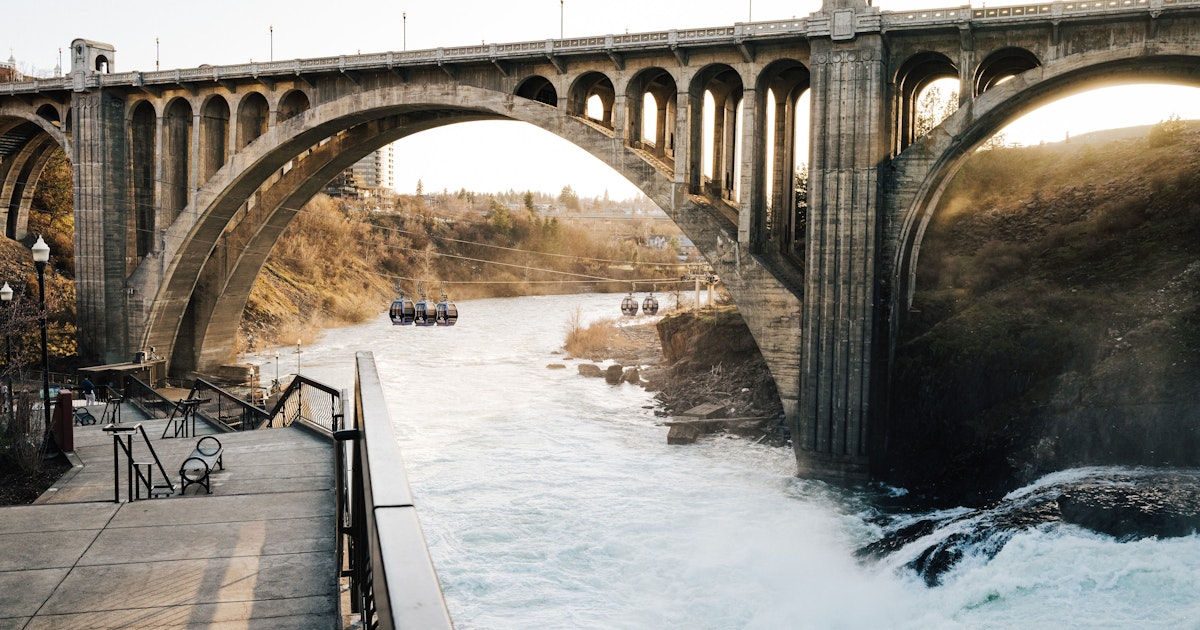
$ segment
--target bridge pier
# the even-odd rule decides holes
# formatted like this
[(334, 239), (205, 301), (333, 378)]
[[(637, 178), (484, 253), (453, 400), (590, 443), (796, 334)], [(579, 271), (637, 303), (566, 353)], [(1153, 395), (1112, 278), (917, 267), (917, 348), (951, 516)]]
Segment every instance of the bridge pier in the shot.
[(869, 473), (870, 428), (881, 383), (872, 378), (877, 361), (875, 347), (881, 316), (879, 307), (881, 212), (879, 167), (889, 158), (888, 90), (878, 9), (861, 0), (828, 0), (822, 12), (809, 18), (818, 27), (812, 40), (812, 125), (824, 132), (812, 139), (809, 187), (809, 219), (805, 289), (801, 330), (802, 382), (798, 424), (793, 439), (801, 474), (846, 481), (865, 481)]

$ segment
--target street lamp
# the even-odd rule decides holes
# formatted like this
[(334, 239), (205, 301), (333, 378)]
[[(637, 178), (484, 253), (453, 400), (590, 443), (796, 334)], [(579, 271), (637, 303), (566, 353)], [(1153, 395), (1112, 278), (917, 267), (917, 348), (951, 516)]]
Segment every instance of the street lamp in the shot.
[(297, 360), (297, 368), (296, 375), (298, 379), (300, 372), (301, 346), (301, 339), (298, 338), (295, 352)]
[(402, 46), (403, 46), (402, 50), (407, 51), (406, 36), (406, 25), (407, 17), (406, 12), (402, 12)]
[(45, 305), (45, 288), (44, 271), (50, 255), (50, 249), (40, 234), (31, 249), (34, 263), (38, 273), (40, 316), (42, 366), (43, 378), (43, 401), (45, 425), (45, 447), (49, 452), (53, 439), (51, 432), (51, 418), (49, 388), (49, 375), (47, 325), (47, 317)]
[(563, 26), (564, 0), (560, 0), (560, 40), (563, 39)]
[(11, 411), (12, 407), (10, 403), (12, 392), (11, 355), (11, 345), (10, 341), (11, 337), (11, 313), (10, 309), (14, 291), (6, 281), (0, 291), (0, 301), (4, 302), (7, 316), (5, 323), (5, 341), (6, 357), (5, 361), (6, 377), (6, 383), (7, 387), (3, 396), (4, 411), (7, 416)]

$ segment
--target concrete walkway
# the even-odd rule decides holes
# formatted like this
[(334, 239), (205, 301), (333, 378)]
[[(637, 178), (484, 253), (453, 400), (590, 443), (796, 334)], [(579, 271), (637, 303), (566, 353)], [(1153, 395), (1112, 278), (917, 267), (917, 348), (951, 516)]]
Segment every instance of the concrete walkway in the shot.
[[(195, 484), (179, 497), (179, 466), (195, 445), (196, 438), (160, 439), (166, 420), (140, 420), (177, 489), (175, 497), (127, 502), (123, 464), (120, 481), (121, 503), (114, 503), (112, 439), (99, 424), (75, 428), (75, 451), (80, 463), (34, 505), (0, 508), (0, 630), (54, 628), (337, 628), (342, 624), (337, 614), (338, 582), (336, 566), (332, 442), (299, 428), (218, 434), (224, 448), (224, 471), (213, 472), (211, 496)], [(128, 404), (121, 410), (125, 426), (136, 424), (142, 416)], [(147, 450), (135, 443), (135, 454), (140, 461)], [(104, 405), (89, 408), (99, 420)]]

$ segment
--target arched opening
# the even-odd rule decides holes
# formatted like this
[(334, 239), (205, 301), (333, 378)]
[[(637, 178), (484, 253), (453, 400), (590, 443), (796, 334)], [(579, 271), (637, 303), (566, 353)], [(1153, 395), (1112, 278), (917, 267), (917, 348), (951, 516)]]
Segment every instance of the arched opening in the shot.
[(675, 134), (677, 103), (677, 93), (676, 82), (671, 74), (660, 68), (652, 68), (641, 72), (632, 80), (626, 92), (627, 98), (628, 137), (631, 146), (646, 149), (666, 164), (673, 165), (675, 156)]
[[(136, 105), (130, 118), (129, 147), (130, 172), (132, 179), (130, 183), (132, 211), (133, 218), (129, 226), (131, 232), (129, 242), (133, 243), (135, 261), (139, 261), (151, 252), (153, 248), (155, 227), (154, 220), (156, 170), (156, 114), (153, 105), (147, 101), (142, 101)], [(128, 265), (130, 272), (134, 265)]]
[(110, 64), (108, 59), (103, 55), (98, 55), (95, 59), (95, 65), (94, 70), (101, 73), (110, 73)]
[(657, 147), (656, 141), (658, 134), (658, 107), (656, 99), (652, 93), (648, 92), (644, 94), (642, 101), (642, 121), (640, 138), (640, 142), (651, 147)]
[(294, 90), (287, 93), (280, 102), (278, 109), (278, 122), (290, 119), (310, 108), (310, 102), (307, 94), (300, 90)]
[(515, 95), (554, 107), (558, 106), (558, 99), (557, 92), (553, 84), (547, 79), (543, 77), (535, 75), (528, 78), (521, 82), (515, 91)]
[(701, 116), (693, 117), (692, 129), (693, 141), (701, 147), (703, 192), (714, 198), (721, 199), (734, 206), (739, 200), (740, 160), (741, 143), (740, 136), (743, 86), (740, 74), (731, 67), (724, 65), (713, 65), (698, 73), (692, 84), (691, 94), (701, 95)]
[[(568, 106), (571, 115), (589, 118), (610, 129), (613, 127), (612, 113), (615, 96), (614, 88), (611, 80), (603, 74), (598, 72), (589, 72), (579, 77), (572, 86)], [(601, 105), (600, 117), (589, 116), (588, 103), (594, 98), (598, 98)]]
[[(896, 125), (897, 133), (895, 150), (899, 152), (910, 145), (918, 137), (926, 133), (947, 116), (946, 107), (941, 107), (932, 114), (927, 109), (923, 111), (923, 98), (928, 96), (930, 87), (936, 85), (940, 103), (953, 91), (956, 97), (959, 93), (958, 83), (959, 72), (954, 63), (942, 53), (924, 52), (915, 55), (905, 61), (895, 77), (896, 97), (899, 101), (896, 111), (897, 118)], [(957, 105), (956, 98), (948, 112), (953, 112)], [(936, 118), (936, 122), (929, 124), (932, 118)]]
[(58, 109), (52, 105), (48, 104), (44, 104), (38, 108), (37, 113), (38, 116), (46, 120), (55, 126), (61, 128), (61, 123)]
[(201, 115), (200, 152), (200, 183), (205, 182), (218, 170), (228, 161), (228, 143), (230, 110), (228, 104), (222, 96), (213, 96), (204, 104)]
[(974, 93), (976, 97), (996, 85), (1027, 70), (1041, 66), (1040, 62), (1032, 52), (1019, 48), (1004, 48), (991, 53), (979, 66), (976, 71), (974, 81)]
[(190, 179), (193, 115), (190, 103), (182, 98), (173, 101), (168, 105), (164, 119), (162, 158), (164, 170), (162, 185), (162, 204), (165, 215), (162, 220), (164, 225), (169, 224), (187, 206), (191, 190)]
[(244, 97), (238, 106), (237, 123), (237, 149), (240, 150), (244, 148), (254, 140), (267, 132), (269, 118), (269, 107), (266, 99), (262, 94), (255, 92)]
[(806, 224), (806, 198), (809, 124), (809, 107), (808, 90), (811, 82), (808, 69), (796, 61), (784, 61), (768, 67), (760, 82), (760, 90), (766, 87), (765, 110), (765, 194), (766, 216), (763, 223), (764, 239), (772, 250), (793, 256), (795, 261), (802, 262), (804, 254), (803, 235)]

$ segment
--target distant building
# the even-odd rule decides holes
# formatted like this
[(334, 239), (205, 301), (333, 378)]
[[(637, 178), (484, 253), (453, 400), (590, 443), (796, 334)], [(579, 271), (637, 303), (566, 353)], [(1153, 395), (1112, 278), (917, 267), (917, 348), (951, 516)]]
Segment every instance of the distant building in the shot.
[(326, 187), (324, 192), (330, 196), (347, 197), (369, 197), (393, 194), (395, 185), (394, 166), (394, 148), (389, 144), (369, 154), (335, 177)]
[(15, 57), (11, 55), (7, 62), (0, 62), (0, 82), (12, 82), (21, 81), (25, 78), (17, 69), (17, 63)]

